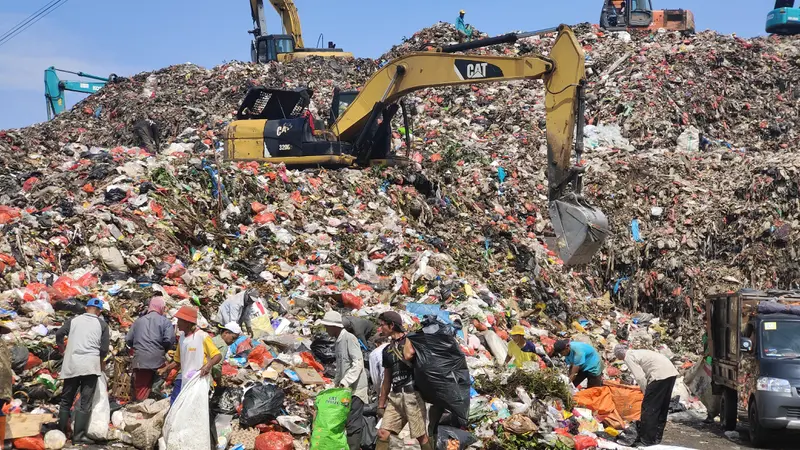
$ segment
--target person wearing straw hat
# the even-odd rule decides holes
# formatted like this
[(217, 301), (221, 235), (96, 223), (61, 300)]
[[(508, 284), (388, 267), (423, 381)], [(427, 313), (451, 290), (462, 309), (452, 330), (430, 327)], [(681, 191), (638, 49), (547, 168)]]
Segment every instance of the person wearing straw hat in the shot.
[[(70, 415), (70, 409), (78, 393), (80, 392), (80, 400), (75, 410), (75, 419), (72, 442), (79, 443), (94, 444), (86, 435), (91, 417), (92, 402), (98, 379), (105, 367), (104, 360), (108, 353), (110, 340), (108, 324), (100, 317), (104, 306), (103, 300), (93, 297), (87, 302), (85, 313), (69, 318), (56, 333), (56, 342), (59, 349), (64, 355), (60, 377), (64, 382), (59, 411), (59, 428), (66, 436)], [(64, 337), (67, 337), (66, 347), (64, 343)]]
[[(13, 385), (14, 373), (12, 367), (12, 358), (10, 349), (4, 340), (0, 340), (0, 443), (4, 442), (5, 438), (6, 417), (2, 410), (6, 403), (11, 401), (13, 394)], [(0, 335), (5, 335), (11, 333), (10, 323), (6, 320), (0, 320)]]
[(347, 440), (350, 450), (356, 450), (360, 449), (364, 425), (363, 411), (365, 403), (369, 401), (368, 396), (368, 385), (362, 351), (358, 339), (345, 329), (341, 314), (335, 311), (327, 311), (323, 318), (317, 321), (317, 325), (325, 326), (327, 333), (335, 339), (336, 373), (334, 379), (335, 385), (347, 388), (352, 391), (351, 409), (346, 424)]

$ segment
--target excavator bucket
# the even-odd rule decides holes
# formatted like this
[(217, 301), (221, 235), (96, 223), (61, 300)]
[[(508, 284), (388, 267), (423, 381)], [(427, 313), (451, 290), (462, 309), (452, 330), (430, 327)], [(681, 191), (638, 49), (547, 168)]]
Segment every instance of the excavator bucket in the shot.
[(566, 266), (575, 266), (589, 263), (593, 256), (597, 252), (609, 233), (607, 217), (598, 209), (591, 206), (579, 196), (571, 193), (549, 203), (549, 213), (556, 236), (556, 243), (560, 257)]

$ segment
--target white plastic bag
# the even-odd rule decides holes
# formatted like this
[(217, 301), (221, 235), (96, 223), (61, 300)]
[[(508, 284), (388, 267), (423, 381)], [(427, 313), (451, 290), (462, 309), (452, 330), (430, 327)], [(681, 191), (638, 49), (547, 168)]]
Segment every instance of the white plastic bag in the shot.
[(87, 432), (87, 435), (90, 439), (103, 441), (107, 439), (111, 414), (110, 409), (107, 387), (107, 378), (105, 374), (101, 374), (98, 379), (92, 402), (92, 408), (91, 417)]
[(59, 430), (52, 430), (45, 433), (44, 439), (45, 449), (50, 450), (60, 450), (65, 446), (67, 439), (63, 432)]
[(170, 409), (165, 420), (163, 431), (163, 436), (167, 450), (200, 449), (209, 449), (211, 444), (210, 439), (209, 406), (208, 394), (210, 386), (210, 377), (195, 376), (183, 385), (180, 393)]

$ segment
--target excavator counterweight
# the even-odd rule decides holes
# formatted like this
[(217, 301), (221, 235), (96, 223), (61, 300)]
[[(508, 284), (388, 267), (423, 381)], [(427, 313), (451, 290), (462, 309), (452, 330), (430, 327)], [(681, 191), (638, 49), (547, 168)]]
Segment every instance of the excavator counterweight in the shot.
[[(352, 166), (397, 161), (391, 150), (391, 120), (401, 107), (404, 95), (424, 88), (530, 79), (543, 79), (545, 90), (546, 133), (548, 161), (549, 207), (559, 253), (565, 264), (571, 266), (588, 263), (608, 234), (608, 222), (604, 214), (588, 204), (581, 194), (584, 167), (571, 162), (574, 144), (578, 163), (582, 152), (584, 113), (585, 58), (583, 50), (569, 27), (562, 25), (548, 57), (538, 56), (511, 57), (447, 53), (461, 47), (446, 48), (436, 51), (412, 53), (391, 61), (376, 72), (358, 93), (335, 91), (327, 128), (319, 129), (309, 115), (294, 107), (306, 97), (296, 91), (280, 91), (257, 88), (247, 94), (237, 117), (227, 128), (225, 142), (226, 157), (231, 160), (256, 160), (296, 166)], [(469, 48), (482, 45), (481, 41), (472, 41)], [(517, 35), (506, 35), (502, 39), (516, 39)], [(489, 38), (485, 42), (497, 43), (498, 39)]]

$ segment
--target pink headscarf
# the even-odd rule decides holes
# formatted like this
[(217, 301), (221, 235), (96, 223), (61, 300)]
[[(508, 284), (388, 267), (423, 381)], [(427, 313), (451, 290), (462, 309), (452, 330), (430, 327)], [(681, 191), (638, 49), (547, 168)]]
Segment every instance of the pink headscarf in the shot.
[(148, 312), (153, 311), (157, 312), (159, 314), (163, 315), (165, 308), (165, 299), (159, 296), (158, 297), (154, 297), (150, 300), (148, 308)]

